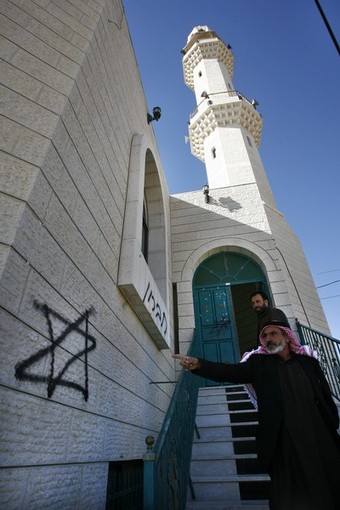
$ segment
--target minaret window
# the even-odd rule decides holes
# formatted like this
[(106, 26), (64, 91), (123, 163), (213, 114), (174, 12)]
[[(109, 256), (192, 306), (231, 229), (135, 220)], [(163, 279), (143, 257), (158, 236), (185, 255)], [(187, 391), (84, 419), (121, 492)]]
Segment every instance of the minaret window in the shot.
[(247, 136), (247, 140), (250, 147), (252, 147), (253, 146), (251, 140), (249, 136)]
[(200, 70), (198, 73), (199, 78), (200, 77), (202, 76), (202, 72)]
[(216, 149), (214, 146), (211, 150), (212, 158), (215, 159), (216, 157)]

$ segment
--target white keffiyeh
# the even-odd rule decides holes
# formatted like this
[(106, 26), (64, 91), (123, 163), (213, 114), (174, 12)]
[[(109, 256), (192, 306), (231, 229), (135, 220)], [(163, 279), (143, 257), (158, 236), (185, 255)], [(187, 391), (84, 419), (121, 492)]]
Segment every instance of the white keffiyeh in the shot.
[[(312, 348), (307, 345), (301, 345), (296, 335), (290, 328), (276, 325), (272, 324), (274, 326), (285, 332), (288, 338), (289, 342), (288, 344), (291, 351), (297, 354), (313, 357), (317, 359), (317, 353)], [(264, 341), (263, 334), (264, 330), (270, 325), (267, 324), (262, 330), (259, 337), (261, 345), (257, 348), (245, 353), (242, 357), (241, 362), (244, 362), (248, 360), (250, 356), (255, 355), (273, 355), (268, 353), (266, 349), (266, 342)], [(255, 408), (257, 409), (257, 398), (256, 393), (252, 385), (248, 384), (247, 383), (246, 387), (249, 397)]]

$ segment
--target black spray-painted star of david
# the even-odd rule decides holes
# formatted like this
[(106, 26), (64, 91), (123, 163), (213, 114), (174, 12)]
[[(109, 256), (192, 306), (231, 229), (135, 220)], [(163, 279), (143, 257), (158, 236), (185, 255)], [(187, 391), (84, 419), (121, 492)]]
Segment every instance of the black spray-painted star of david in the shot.
[[(35, 382), (47, 382), (47, 397), (51, 398), (57, 386), (65, 386), (81, 392), (85, 400), (88, 401), (88, 363), (87, 356), (90, 351), (94, 350), (96, 346), (96, 339), (88, 333), (88, 318), (92, 311), (91, 309), (87, 310), (75, 321), (71, 323), (46, 305), (34, 301), (34, 307), (42, 312), (45, 316), (48, 328), (51, 345), (40, 350), (26, 359), (18, 363), (15, 368), (15, 375), (17, 379)], [(71, 332), (75, 332), (84, 337), (84, 349), (79, 351), (70, 358), (59, 372), (55, 375), (55, 350), (57, 346), (61, 346), (62, 343)], [(75, 361), (80, 359), (84, 354), (84, 385), (63, 379), (64, 375), (68, 369)], [(28, 369), (43, 358), (51, 355), (50, 372), (48, 376), (29, 373)], [(62, 322), (66, 327), (58, 337), (54, 338), (52, 322), (52, 317)], [(85, 323), (85, 331), (79, 328), (84, 321)]]

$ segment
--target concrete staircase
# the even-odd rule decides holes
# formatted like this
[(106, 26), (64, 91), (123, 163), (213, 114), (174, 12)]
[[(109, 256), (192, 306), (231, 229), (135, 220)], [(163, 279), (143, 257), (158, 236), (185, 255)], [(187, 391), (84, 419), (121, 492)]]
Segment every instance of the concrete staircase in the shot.
[(228, 386), (202, 387), (199, 392), (196, 420), (199, 436), (194, 438), (191, 465), (191, 479), (196, 499), (193, 499), (190, 490), (187, 501), (186, 510), (268, 510), (269, 476), (260, 472), (257, 460), (255, 445), (255, 431), (257, 424), (257, 412), (251, 403), (243, 386)]

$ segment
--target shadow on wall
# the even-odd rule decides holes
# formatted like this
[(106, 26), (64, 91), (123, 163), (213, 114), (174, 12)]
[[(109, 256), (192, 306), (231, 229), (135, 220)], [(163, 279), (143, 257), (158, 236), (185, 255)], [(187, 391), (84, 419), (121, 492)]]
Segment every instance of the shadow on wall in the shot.
[(226, 208), (231, 212), (238, 210), (242, 208), (242, 205), (238, 202), (234, 200), (230, 197), (221, 197), (217, 200), (212, 199), (211, 197), (210, 202), (216, 205)]

